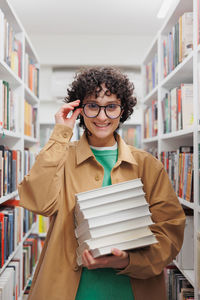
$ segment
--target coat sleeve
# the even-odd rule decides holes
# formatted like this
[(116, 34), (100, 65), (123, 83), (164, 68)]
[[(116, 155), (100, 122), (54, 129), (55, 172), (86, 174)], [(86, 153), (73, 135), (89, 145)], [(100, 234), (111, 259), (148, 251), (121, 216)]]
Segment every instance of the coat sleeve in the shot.
[(146, 198), (150, 205), (150, 210), (152, 214), (152, 219), (155, 224), (151, 225), (150, 228), (155, 235), (159, 243), (137, 250), (129, 251), (129, 255), (130, 261), (128, 266), (117, 274), (125, 274), (138, 279), (146, 279), (160, 274), (163, 270), (177, 255), (181, 248), (183, 240), (185, 223), (185, 214), (174, 191), (168, 176), (162, 164), (153, 157), (147, 156), (144, 163), (143, 173), (141, 177), (144, 185), (144, 190), (146, 194)]
[(28, 175), (25, 176), (23, 180), (18, 186), (19, 195), (20, 199), (20, 206), (25, 208), (38, 214), (46, 216), (50, 216), (54, 214), (58, 210), (59, 206), (59, 196), (63, 182), (64, 164), (67, 158), (69, 143), (68, 143), (72, 135), (72, 130), (68, 127), (60, 124), (56, 124), (53, 131), (51, 136), (48, 142), (40, 152), (36, 158), (36, 160)]

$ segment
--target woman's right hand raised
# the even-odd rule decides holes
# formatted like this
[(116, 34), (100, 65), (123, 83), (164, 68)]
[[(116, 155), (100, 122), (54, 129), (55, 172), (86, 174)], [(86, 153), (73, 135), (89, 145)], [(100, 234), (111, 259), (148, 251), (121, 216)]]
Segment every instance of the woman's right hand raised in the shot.
[[(64, 104), (58, 111), (55, 115), (55, 120), (56, 124), (62, 124), (67, 126), (73, 129), (76, 120), (78, 116), (82, 110), (82, 108), (78, 108), (73, 112), (71, 111), (73, 111), (75, 107), (79, 106), (80, 102), (80, 100), (75, 100), (75, 101)], [(72, 112), (72, 115), (69, 117), (67, 117), (70, 112)]]

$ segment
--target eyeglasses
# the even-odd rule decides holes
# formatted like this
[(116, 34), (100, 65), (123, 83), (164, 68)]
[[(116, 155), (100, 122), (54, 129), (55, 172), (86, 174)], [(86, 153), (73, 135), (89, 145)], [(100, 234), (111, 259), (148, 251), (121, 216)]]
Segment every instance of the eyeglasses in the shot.
[(101, 108), (104, 108), (105, 115), (109, 118), (111, 119), (115, 119), (119, 117), (121, 114), (122, 110), (122, 106), (118, 104), (112, 103), (105, 106), (101, 106), (96, 103), (87, 103), (82, 105), (83, 109), (83, 111), (86, 117), (90, 118), (94, 118), (98, 116), (101, 110)]

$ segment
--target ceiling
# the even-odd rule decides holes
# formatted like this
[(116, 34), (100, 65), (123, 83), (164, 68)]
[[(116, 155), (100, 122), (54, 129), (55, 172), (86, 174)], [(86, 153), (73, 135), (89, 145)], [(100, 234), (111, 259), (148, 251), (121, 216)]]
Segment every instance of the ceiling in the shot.
[(155, 0), (151, 1), (145, 0), (8, 0), (11, 4), (16, 12), (28, 35), (44, 35), (49, 34), (53, 35), (72, 34), (86, 34), (91, 35), (95, 34), (112, 35), (130, 35), (145, 36), (150, 35), (153, 37), (161, 26), (163, 21), (156, 18), (156, 15), (160, 7), (163, 0)]

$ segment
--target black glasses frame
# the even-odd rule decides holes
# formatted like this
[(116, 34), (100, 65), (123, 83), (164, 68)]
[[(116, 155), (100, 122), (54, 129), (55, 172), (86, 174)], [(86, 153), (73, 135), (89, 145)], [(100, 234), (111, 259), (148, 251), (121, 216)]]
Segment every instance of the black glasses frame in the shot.
[(85, 112), (85, 106), (89, 104), (90, 104), (92, 103), (87, 103), (82, 105), (83, 111), (86, 117), (91, 118), (96, 118), (99, 114), (101, 110), (101, 108), (104, 108), (104, 112), (106, 116), (110, 119), (116, 119), (121, 115), (122, 109), (122, 105), (118, 104), (115, 104), (115, 105), (120, 107), (120, 112), (118, 116), (117, 117), (113, 117), (113, 118), (108, 116), (108, 115), (106, 111), (106, 108), (111, 104), (105, 105), (107, 106), (102, 106), (95, 103), (97, 106), (99, 110), (97, 114), (96, 115), (91, 117), (92, 116), (88, 116)]

